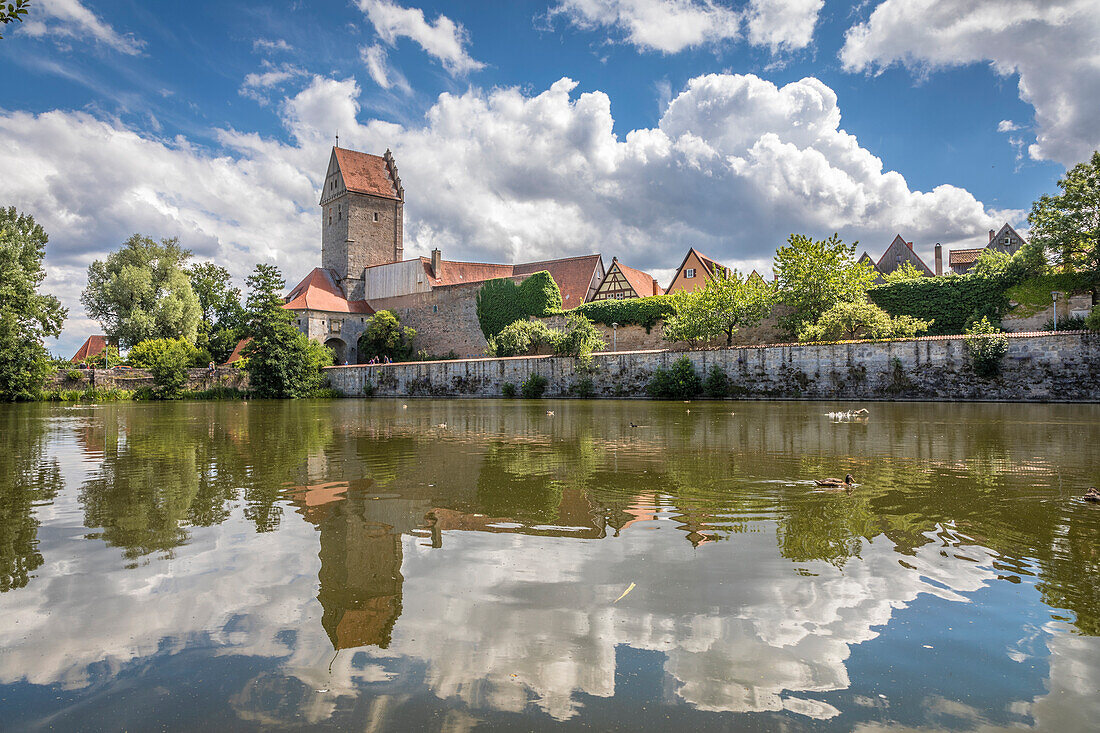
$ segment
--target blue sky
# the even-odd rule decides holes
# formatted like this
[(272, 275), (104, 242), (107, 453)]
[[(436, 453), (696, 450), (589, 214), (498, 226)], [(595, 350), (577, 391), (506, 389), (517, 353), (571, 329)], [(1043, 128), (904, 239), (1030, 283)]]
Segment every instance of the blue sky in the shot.
[(1031, 202), (1099, 144), (1100, 9), (1079, 0), (873, 0), (856, 4), (815, 0), (562, 0), (558, 2), (437, 3), (388, 0), (252, 3), (38, 0), (25, 23), (6, 27), (0, 52), (0, 202), (33, 213), (50, 234), (48, 283), (72, 310), (57, 352), (71, 352), (96, 325), (84, 319), (78, 301), (87, 266), (136, 231), (159, 237), (177, 236), (201, 258), (219, 261), (241, 279), (258, 260), (276, 262), (292, 283), (320, 261), (317, 193), (335, 132), (346, 147), (395, 153), (407, 191), (406, 253), (417, 255), (439, 245), (447, 258), (509, 261), (598, 251), (651, 271), (663, 280), (691, 245), (735, 266), (767, 268), (771, 252), (793, 231), (824, 237), (836, 230), (876, 257), (899, 232), (927, 258), (937, 240), (950, 247), (981, 244), (986, 230), (1006, 221), (1022, 227)]

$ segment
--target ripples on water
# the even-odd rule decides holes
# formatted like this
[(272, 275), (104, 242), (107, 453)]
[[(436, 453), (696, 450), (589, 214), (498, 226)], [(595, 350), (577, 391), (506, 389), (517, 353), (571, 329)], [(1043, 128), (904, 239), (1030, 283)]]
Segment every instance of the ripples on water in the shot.
[[(553, 729), (991, 729), (1088, 730), (1100, 717), (1099, 509), (1075, 498), (1100, 479), (1100, 406), (868, 404), (869, 418), (834, 420), (825, 413), (857, 406), (816, 403), (373, 401), (94, 406), (0, 405), (0, 721), (17, 729), (245, 729), (271, 727), (386, 730)], [(851, 473), (860, 485), (851, 491), (820, 491), (811, 479)]]

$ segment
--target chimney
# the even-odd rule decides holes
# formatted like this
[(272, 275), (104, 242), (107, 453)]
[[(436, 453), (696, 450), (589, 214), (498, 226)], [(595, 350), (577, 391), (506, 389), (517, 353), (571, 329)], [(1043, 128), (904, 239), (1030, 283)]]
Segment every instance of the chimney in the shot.
[(934, 248), (935, 254), (935, 272), (936, 276), (942, 276), (943, 271), (942, 244), (936, 243)]
[(913, 244), (910, 240), (910, 242), (906, 242), (907, 247), (911, 250), (913, 249)]
[(433, 277), (437, 279), (441, 277), (441, 249), (436, 248), (431, 251), (431, 268)]
[(989, 242), (992, 242), (994, 238), (996, 233), (995, 230), (990, 229), (988, 233)]
[(653, 292), (652, 295), (658, 295), (659, 293), (658, 294), (659, 287), (657, 282), (656, 279), (653, 279), (652, 284), (652, 288)]

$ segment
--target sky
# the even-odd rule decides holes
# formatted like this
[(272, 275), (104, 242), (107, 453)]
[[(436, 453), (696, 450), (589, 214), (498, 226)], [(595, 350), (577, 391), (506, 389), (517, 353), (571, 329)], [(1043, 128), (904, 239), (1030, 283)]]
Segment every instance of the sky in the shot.
[(239, 286), (259, 261), (277, 264), (291, 286), (320, 262), (320, 188), (336, 134), (342, 147), (395, 155), (406, 193), (405, 253), (417, 257), (438, 246), (447, 259), (512, 262), (600, 252), (668, 280), (689, 245), (737, 269), (770, 272), (772, 254), (793, 232), (824, 238), (836, 232), (877, 259), (899, 233), (931, 264), (932, 246), (980, 246), (1005, 221), (1025, 232), (1030, 204), (1100, 145), (1100, 4), (1092, 0), (574, 0), (428, 3), (422, 0), (317, 0), (285, 3), (34, 0), (25, 22), (3, 27), (0, 54), (0, 204), (32, 214), (48, 233), (45, 288), (70, 308), (64, 334), (50, 349), (67, 358), (97, 326), (78, 304), (89, 264), (119, 247), (132, 233), (178, 238), (197, 258), (227, 266)]

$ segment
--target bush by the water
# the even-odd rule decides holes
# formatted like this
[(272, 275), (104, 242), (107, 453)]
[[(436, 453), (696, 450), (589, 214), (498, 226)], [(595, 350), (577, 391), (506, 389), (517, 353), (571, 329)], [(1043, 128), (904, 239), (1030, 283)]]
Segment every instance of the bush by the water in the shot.
[(562, 302), (559, 287), (547, 271), (541, 271), (531, 275), (518, 285), (510, 279), (496, 279), (487, 281), (479, 290), (476, 297), (476, 310), (481, 330), (487, 339), (491, 339), (512, 323), (532, 317), (545, 317), (561, 310)]
[(707, 374), (706, 378), (703, 383), (703, 391), (704, 395), (711, 398), (720, 399), (730, 395), (731, 381), (725, 370), (717, 365), (713, 365)]
[(587, 317), (581, 313), (569, 312), (566, 317), (567, 327), (564, 332), (558, 332), (553, 343), (554, 354), (579, 358), (587, 357), (596, 351), (606, 346), (606, 342), (601, 333)]
[(676, 314), (675, 298), (669, 295), (658, 295), (620, 300), (603, 300), (586, 303), (576, 308), (572, 312), (581, 313), (593, 322), (610, 326), (616, 322), (619, 326), (636, 325), (644, 327), (648, 333), (656, 323)]
[(549, 383), (547, 378), (537, 374), (532, 374), (528, 379), (524, 381), (520, 388), (522, 396), (527, 399), (536, 399), (541, 397)]
[(515, 384), (510, 382), (505, 382), (502, 386), (502, 396), (506, 398), (514, 398), (517, 393), (517, 389)]
[(971, 360), (974, 370), (979, 376), (988, 377), (995, 376), (1000, 370), (1001, 361), (1007, 350), (1008, 342), (1007, 338), (999, 328), (987, 318), (982, 318), (967, 328), (966, 348)]
[(685, 356), (676, 360), (668, 369), (658, 368), (654, 373), (647, 386), (647, 393), (655, 399), (673, 399), (688, 400), (697, 397), (700, 393), (703, 386), (692, 361)]

